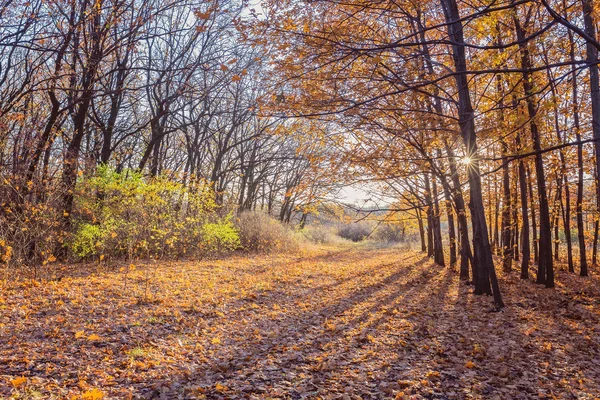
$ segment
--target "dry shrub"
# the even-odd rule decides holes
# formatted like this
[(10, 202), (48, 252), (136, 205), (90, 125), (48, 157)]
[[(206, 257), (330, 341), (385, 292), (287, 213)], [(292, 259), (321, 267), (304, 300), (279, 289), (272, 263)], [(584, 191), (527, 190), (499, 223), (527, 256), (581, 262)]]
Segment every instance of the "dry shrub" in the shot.
[(362, 241), (366, 239), (371, 233), (373, 231), (373, 227), (369, 223), (365, 222), (357, 222), (353, 223), (343, 224), (338, 227), (338, 235), (343, 238), (356, 242)]
[(335, 226), (327, 225), (308, 225), (301, 231), (301, 235), (310, 242), (317, 244), (333, 244), (338, 243), (344, 241), (341, 237), (337, 235), (337, 232)]
[[(55, 260), (54, 251), (59, 248), (65, 236), (61, 229), (61, 210), (60, 206), (63, 192), (55, 188), (32, 181), (24, 183), (4, 177), (0, 185), (0, 264), (19, 265), (44, 265)], [(45, 196), (35, 196), (43, 190), (47, 192)]]
[(240, 214), (236, 220), (236, 225), (239, 232), (242, 248), (248, 251), (262, 252), (281, 251), (293, 251), (298, 250), (299, 244), (292, 229), (266, 214), (262, 212), (245, 212)]
[(404, 242), (406, 238), (405, 232), (406, 230), (404, 225), (389, 223), (383, 223), (378, 225), (372, 236), (372, 239), (379, 242), (393, 243)]

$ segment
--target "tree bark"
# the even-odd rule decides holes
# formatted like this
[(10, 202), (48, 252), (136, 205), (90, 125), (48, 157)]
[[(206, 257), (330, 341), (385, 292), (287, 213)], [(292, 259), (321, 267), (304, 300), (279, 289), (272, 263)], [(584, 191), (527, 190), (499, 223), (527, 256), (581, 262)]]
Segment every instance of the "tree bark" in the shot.
[(466, 74), (467, 70), (464, 41), (463, 28), (456, 0), (441, 0), (447, 25), (448, 34), (453, 43), (452, 52), (454, 66), (456, 73), (455, 77), (458, 99), (458, 120), (464, 145), (466, 149), (466, 154), (472, 161), (468, 168), (468, 172), (470, 191), (470, 206), (473, 231), (474, 260), (479, 274), (475, 283), (475, 294), (493, 294), (496, 307), (500, 308), (504, 306), (502, 299), (494, 265), (485, 218), (479, 162), (474, 116)]

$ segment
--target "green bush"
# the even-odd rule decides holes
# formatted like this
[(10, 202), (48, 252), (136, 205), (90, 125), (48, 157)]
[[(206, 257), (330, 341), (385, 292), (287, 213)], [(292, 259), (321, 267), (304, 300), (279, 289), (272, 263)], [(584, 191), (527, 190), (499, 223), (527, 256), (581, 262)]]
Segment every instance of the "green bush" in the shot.
[(231, 219), (231, 215), (228, 215), (228, 217), (215, 223), (206, 223), (202, 228), (202, 242), (201, 246), (206, 252), (215, 253), (219, 253), (236, 250), (241, 246), (240, 237), (236, 228)]
[(71, 240), (68, 245), (73, 253), (82, 258), (94, 255), (102, 248), (102, 240), (104, 239), (104, 235), (100, 226), (86, 223), (82, 223), (75, 232)]
[[(80, 228), (72, 235), (70, 242), (73, 253), (80, 257), (96, 254), (102, 256), (149, 257), (180, 256), (204, 250), (203, 246), (204, 236), (206, 232), (205, 225), (216, 219), (217, 206), (213, 190), (207, 182), (199, 181), (186, 185), (163, 177), (145, 178), (138, 172), (127, 170), (119, 173), (112, 168), (101, 166), (94, 176), (81, 179), (77, 184), (74, 215)], [(92, 239), (96, 245), (96, 253), (90, 245)]]

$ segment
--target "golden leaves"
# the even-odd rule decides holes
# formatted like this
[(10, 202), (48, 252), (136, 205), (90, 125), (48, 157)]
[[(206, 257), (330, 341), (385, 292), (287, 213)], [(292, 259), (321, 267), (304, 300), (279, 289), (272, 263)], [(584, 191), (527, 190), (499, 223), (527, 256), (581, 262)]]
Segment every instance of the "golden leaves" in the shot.
[(103, 339), (98, 335), (96, 334), (91, 334), (87, 336), (84, 330), (80, 330), (75, 333), (75, 338), (78, 339), (84, 338), (88, 340), (89, 341), (99, 341)]
[[(540, 324), (536, 336), (524, 336), (525, 324), (510, 329), (508, 323), (522, 312), (515, 306), (515, 314), (494, 314), (491, 324), (487, 316), (471, 315), (482, 307), (472, 296), (464, 296), (469, 288), (460, 284), (456, 274), (428, 263), (414, 264), (424, 256), (417, 253), (398, 253), (398, 248), (367, 250), (363, 247), (310, 250), (306, 255), (237, 256), (231, 259), (168, 263), (160, 267), (160, 283), (155, 287), (165, 302), (147, 308), (123, 300), (132, 289), (118, 284), (124, 275), (116, 273), (53, 282), (50, 292), (43, 285), (18, 290), (29, 293), (30, 319), (39, 313), (34, 305), (51, 292), (65, 300), (73, 312), (61, 312), (61, 319), (44, 316), (45, 329), (68, 326), (80, 328), (62, 329), (56, 338), (47, 338), (42, 342), (26, 337), (13, 348), (20, 359), (31, 360), (34, 354), (48, 354), (59, 348), (65, 355), (61, 368), (69, 372), (80, 371), (78, 390), (104, 398), (127, 398), (128, 382), (135, 378), (139, 384), (163, 384), (156, 378), (164, 367), (176, 369), (190, 362), (222, 372), (240, 371), (241, 379), (232, 374), (192, 390), (198, 398), (228, 397), (243, 386), (263, 385), (273, 392), (260, 395), (283, 398), (289, 389), (279, 384), (275, 369), (329, 378), (323, 382), (323, 391), (344, 386), (355, 394), (370, 390), (376, 398), (410, 398), (421, 389), (441, 392), (466, 390), (464, 381), (450, 378), (464, 375), (468, 377), (468, 391), (491, 377), (506, 385), (513, 375), (539, 370), (541, 363), (527, 371), (529, 358), (521, 356), (520, 350), (539, 358), (546, 356), (544, 369), (552, 368), (557, 380), (533, 381), (544, 390), (561, 379), (571, 382), (571, 369), (554, 368), (552, 354), (560, 348), (557, 340), (548, 351), (540, 348), (549, 328)], [(256, 340), (273, 350), (266, 358), (259, 352), (236, 353), (238, 342), (253, 346)], [(102, 365), (81, 368), (81, 359), (75, 356), (81, 349), (88, 353)], [(49, 371), (19, 384), (19, 392), (37, 385), (37, 379), (53, 379)], [(58, 376), (59, 398), (67, 398), (76, 380), (68, 384)], [(378, 386), (366, 387), (348, 374), (348, 366)], [(104, 346), (88, 341), (92, 333), (115, 346)], [(180, 331), (177, 336), (156, 339), (156, 332)], [(388, 377), (389, 371), (404, 371), (402, 376)], [(64, 341), (75, 340), (80, 340), (75, 346), (63, 346)], [(481, 367), (476, 357), (483, 355), (487, 368)], [(311, 390), (299, 380), (297, 391)], [(128, 327), (136, 336), (124, 334), (121, 327)], [(300, 370), (293, 369), (298, 360), (305, 360)], [(15, 390), (9, 379), (0, 384)], [(589, 389), (593, 383), (585, 382), (576, 385)], [(507, 391), (505, 398), (516, 398), (515, 392)], [(75, 295), (80, 296), (78, 306), (72, 307)], [(524, 350), (522, 343), (538, 342)], [(588, 338), (579, 345), (595, 345)], [(195, 331), (199, 321), (206, 329)], [(252, 377), (257, 369), (261, 382)], [(511, 359), (506, 361), (498, 361), (504, 355)], [(80, 393), (74, 399), (83, 399)]]
[(86, 392), (82, 394), (81, 399), (84, 400), (100, 400), (104, 398), (104, 394), (98, 389), (94, 388), (94, 389), (86, 391)]
[(222, 384), (217, 382), (215, 385), (215, 391), (220, 392), (218, 393), (223, 393), (229, 390), (229, 388), (227, 386), (223, 385)]
[(11, 383), (13, 387), (17, 388), (21, 386), (27, 382), (27, 378), (23, 376), (22, 376), (10, 380), (10, 384)]

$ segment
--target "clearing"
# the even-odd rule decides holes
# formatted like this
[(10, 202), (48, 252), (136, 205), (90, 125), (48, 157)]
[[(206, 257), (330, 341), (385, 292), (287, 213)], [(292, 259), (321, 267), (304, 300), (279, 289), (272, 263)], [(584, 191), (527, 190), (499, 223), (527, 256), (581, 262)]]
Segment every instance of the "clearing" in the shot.
[(5, 279), (0, 292), (0, 398), (148, 398), (353, 399), (416, 398), (439, 399), (598, 398), (600, 394), (600, 300), (598, 278), (583, 279), (558, 270), (556, 290), (549, 290), (518, 278), (518, 273), (500, 277), (507, 307), (503, 312), (490, 312), (491, 298), (471, 295), (471, 287), (459, 282), (456, 271), (434, 265), (427, 257), (403, 247), (343, 246), (313, 248), (300, 255), (240, 255), (220, 260), (153, 263), (124, 266), (56, 266), (41, 279)]

